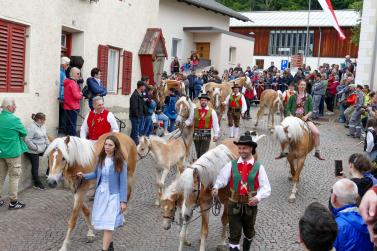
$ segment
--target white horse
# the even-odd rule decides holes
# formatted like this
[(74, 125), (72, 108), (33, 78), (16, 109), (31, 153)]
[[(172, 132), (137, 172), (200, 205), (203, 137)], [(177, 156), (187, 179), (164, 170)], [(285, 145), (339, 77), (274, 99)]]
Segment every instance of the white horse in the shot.
[(141, 137), (139, 145), (137, 147), (137, 151), (141, 159), (145, 157), (149, 154), (152, 156), (155, 161), (157, 174), (156, 175), (157, 195), (155, 205), (160, 205), (160, 197), (161, 197), (165, 182), (165, 180), (172, 166), (176, 165), (177, 169), (177, 177), (183, 171), (184, 167), (184, 163), (186, 160), (186, 147), (184, 142), (182, 138), (171, 138), (167, 140), (157, 136), (152, 136), (148, 138), (144, 136)]

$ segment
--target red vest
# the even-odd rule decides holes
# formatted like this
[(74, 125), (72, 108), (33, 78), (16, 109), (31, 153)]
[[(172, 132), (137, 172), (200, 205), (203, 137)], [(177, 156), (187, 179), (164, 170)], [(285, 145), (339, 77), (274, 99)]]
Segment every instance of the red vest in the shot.
[[(238, 186), (235, 190), (234, 183), (236, 179), (235, 177), (234, 179), (235, 174), (234, 173), (235, 171), (232, 165), (232, 168), (231, 175), (229, 183), (229, 187), (234, 191), (239, 193), (241, 195), (248, 195), (248, 193), (253, 191), (257, 191), (259, 187), (259, 165), (260, 164), (256, 165), (256, 161), (253, 165), (249, 163), (243, 164), (245, 163), (237, 163), (237, 170), (240, 177), (236, 177), (239, 179), (235, 182), (238, 182)], [(249, 175), (252, 171), (255, 171), (255, 173), (251, 175)], [(249, 184), (249, 183), (253, 181), (253, 184)], [(254, 170), (253, 169), (254, 165), (256, 169)]]
[(88, 128), (89, 128), (88, 139), (93, 140), (98, 140), (99, 137), (106, 133), (107, 133), (111, 131), (111, 126), (107, 119), (108, 113), (109, 115), (109, 111), (105, 109), (102, 113), (98, 114), (97, 115), (94, 111), (90, 111), (87, 122)]
[(194, 128), (199, 129), (211, 129), (212, 127), (212, 109), (209, 108), (208, 110), (204, 108), (202, 109), (196, 108), (194, 112), (194, 120), (195, 118)]
[(242, 94), (240, 94), (237, 96), (236, 96), (233, 94), (232, 93), (229, 100), (230, 104), (230, 107), (233, 108), (241, 108), (242, 106)]
[(250, 89), (248, 88), (247, 87), (244, 94), (245, 98), (250, 99), (252, 100), (254, 97), (254, 88), (252, 84)]

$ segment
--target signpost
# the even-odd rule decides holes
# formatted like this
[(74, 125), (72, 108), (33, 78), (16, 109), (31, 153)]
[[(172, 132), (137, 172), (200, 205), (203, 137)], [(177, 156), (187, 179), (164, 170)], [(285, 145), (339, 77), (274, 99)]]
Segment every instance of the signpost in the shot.
[(281, 70), (284, 70), (288, 68), (288, 60), (281, 60)]

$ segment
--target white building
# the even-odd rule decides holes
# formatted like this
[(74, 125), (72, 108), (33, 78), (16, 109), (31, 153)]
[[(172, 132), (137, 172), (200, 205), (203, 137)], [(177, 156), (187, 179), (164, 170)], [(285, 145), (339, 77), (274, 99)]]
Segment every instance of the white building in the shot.
[(369, 85), (373, 90), (377, 90), (377, 1), (373, 0), (364, 0), (363, 5), (363, 11), (361, 25), (361, 30), (359, 48), (359, 58), (357, 63), (356, 83), (365, 85)]
[(158, 27), (162, 28), (166, 42), (166, 46), (169, 56), (169, 60), (165, 63), (164, 70), (170, 73), (170, 63), (175, 56), (179, 58), (180, 63), (186, 63), (192, 51), (197, 51), (200, 55), (201, 60), (208, 62), (208, 65), (212, 65), (221, 72), (226, 69), (236, 66), (238, 62), (244, 67), (252, 63), (253, 53), (253, 38), (235, 33), (229, 31), (229, 23), (230, 17), (234, 18), (242, 22), (251, 20), (246, 17), (220, 4), (213, 0), (180, 0), (176, 1), (168, 0), (160, 0), (160, 6), (158, 16)]

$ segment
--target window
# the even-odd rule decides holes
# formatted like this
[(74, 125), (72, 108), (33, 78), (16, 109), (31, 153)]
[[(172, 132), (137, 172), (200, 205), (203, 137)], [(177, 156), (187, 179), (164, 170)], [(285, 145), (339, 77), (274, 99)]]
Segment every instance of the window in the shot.
[(109, 48), (108, 53), (108, 66), (107, 85), (107, 91), (110, 93), (117, 93), (117, 89), (119, 77), (119, 67), (120, 51), (117, 49)]
[(173, 38), (172, 41), (172, 49), (171, 53), (172, 57), (177, 57), (179, 58), (180, 54), (179, 56), (180, 52), (179, 54), (180, 51), (181, 39), (179, 39)]
[(262, 59), (256, 59), (256, 64), (258, 69), (264, 69), (264, 60)]
[[(288, 56), (298, 54), (304, 54), (305, 52), (306, 43), (307, 35), (306, 30), (270, 30), (268, 55), (273, 56)], [(314, 40), (314, 31), (309, 31), (309, 38), (308, 51), (307, 56), (313, 56)]]
[(119, 79), (119, 70), (121, 69), (122, 73), (122, 94), (127, 95), (131, 93), (132, 67), (132, 52), (127, 51), (123, 49), (123, 56), (122, 65), (120, 69), (120, 49), (112, 48), (108, 46), (104, 45), (99, 45), (98, 50), (98, 61), (97, 66), (101, 71), (101, 81), (103, 85), (107, 87), (107, 92), (117, 94), (118, 85)]
[(234, 47), (230, 47), (229, 50), (229, 58), (228, 60), (229, 62), (234, 64), (236, 61), (236, 48)]
[(24, 92), (24, 83), (25, 61), (26, 39), (26, 26), (13, 23), (2, 20), (0, 20), (0, 92)]
[(62, 32), (61, 37), (61, 56), (71, 57), (72, 39), (72, 33)]

